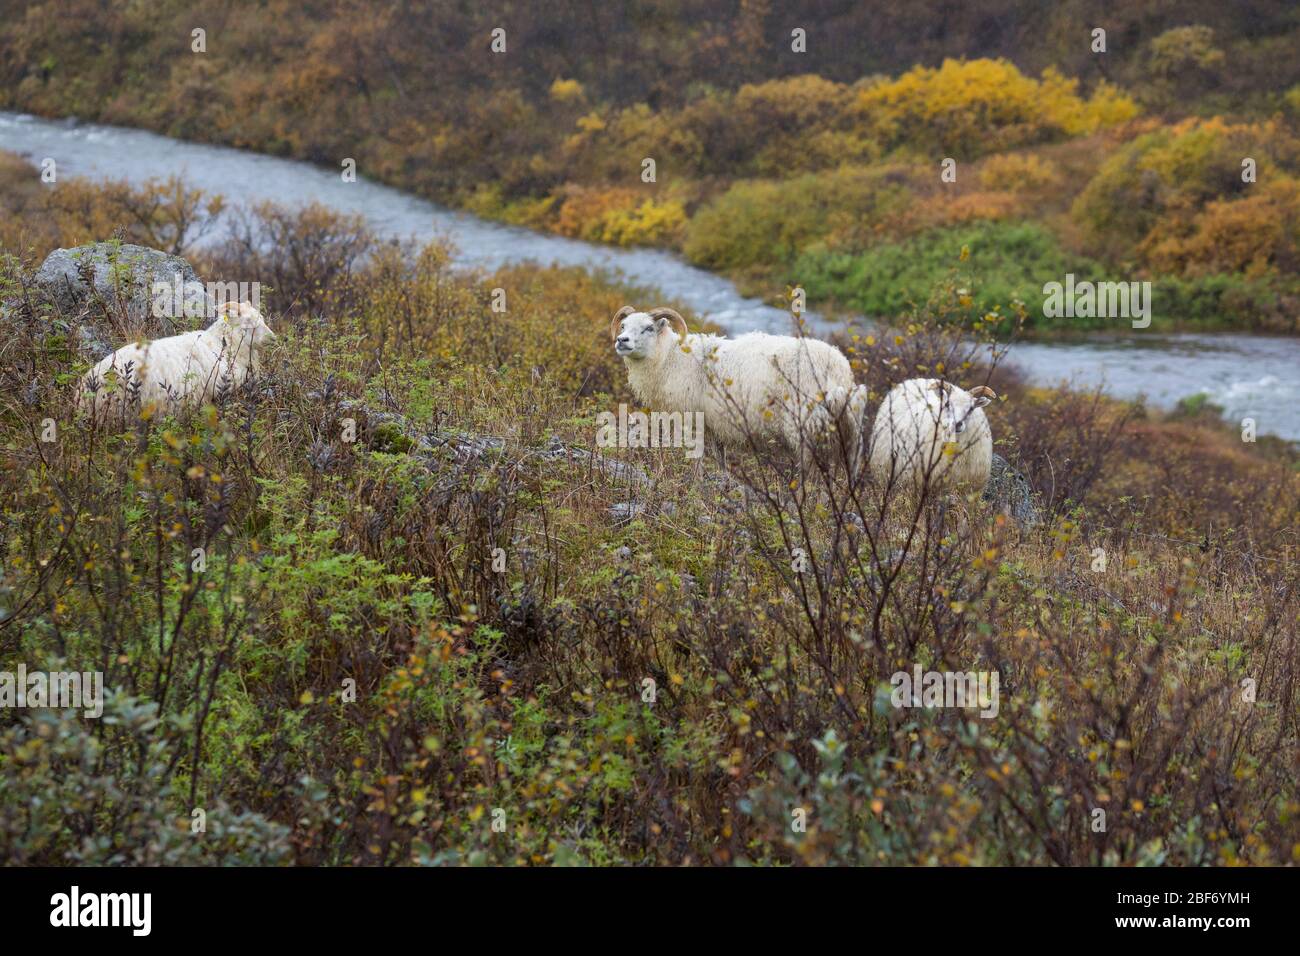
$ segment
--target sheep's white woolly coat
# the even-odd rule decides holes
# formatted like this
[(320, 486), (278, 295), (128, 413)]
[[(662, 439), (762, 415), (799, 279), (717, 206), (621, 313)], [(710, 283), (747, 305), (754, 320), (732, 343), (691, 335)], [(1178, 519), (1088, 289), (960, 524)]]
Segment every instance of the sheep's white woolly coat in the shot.
[(732, 446), (746, 445), (750, 434), (757, 439), (776, 439), (793, 451), (803, 453), (808, 443), (804, 436), (822, 433), (838, 422), (857, 393), (850, 364), (840, 350), (819, 340), (752, 332), (733, 339), (711, 334), (688, 333), (684, 341), (674, 329), (663, 329), (656, 348), (647, 358), (625, 358), (629, 384), (639, 401), (656, 410), (704, 411), (706, 432), (713, 441)]
[[(989, 422), (973, 395), (947, 382), (938, 391), (939, 379), (911, 379), (896, 385), (888, 394), (877, 412), (872, 432), (870, 462), (876, 481), (886, 485), (919, 487), (923, 484), (981, 490), (987, 484), (992, 462), (992, 440)], [(960, 433), (955, 426), (957, 420), (965, 423)]]
[(229, 306), (223, 315), (205, 329), (142, 343), (127, 345), (101, 360), (83, 377), (80, 401), (97, 414), (132, 402), (138, 397), (140, 410), (155, 408), (173, 412), (182, 405), (210, 401), (220, 388), (235, 388), (258, 371), (258, 348), (274, 336), (257, 310), (246, 304)]

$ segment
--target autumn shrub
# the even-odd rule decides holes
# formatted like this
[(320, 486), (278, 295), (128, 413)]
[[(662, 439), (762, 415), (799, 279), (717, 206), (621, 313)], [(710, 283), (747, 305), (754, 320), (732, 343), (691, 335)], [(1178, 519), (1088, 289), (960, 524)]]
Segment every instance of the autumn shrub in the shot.
[(361, 216), (338, 213), (314, 202), (296, 209), (265, 201), (249, 209), (241, 208), (235, 211), (227, 234), (214, 248), (204, 250), (201, 260), (207, 272), (238, 277), (240, 282), (255, 282), (265, 288), (277, 310), (287, 312), (318, 312), (328, 307), (346, 309), (353, 300), (353, 280), (369, 256), (378, 248), (378, 241)]
[[(918, 202), (911, 213), (917, 231), (927, 228), (952, 226), (983, 222), (995, 222), (1021, 218), (1025, 205), (1021, 197), (1010, 191), (969, 191), (953, 196), (935, 193)], [(904, 238), (905, 232), (896, 238)]]
[[(506, 267), (471, 284), (452, 270), (447, 248), (432, 244), (412, 259), (391, 248), (381, 253), (358, 283), (359, 325), (366, 330), (367, 347), (381, 360), (390, 357), (419, 357), (500, 369), (517, 369), (583, 395), (612, 390), (622, 375), (622, 366), (611, 349), (608, 319), (630, 299), (645, 302), (659, 299), (651, 290), (628, 288), (607, 277), (576, 268), (543, 268), (530, 264)], [(709, 323), (698, 323), (688, 309), (682, 309), (695, 326), (714, 328)]]
[(806, 246), (819, 241), (863, 242), (866, 238), (888, 234), (892, 224), (904, 214), (910, 193), (905, 184), (889, 171), (847, 167), (833, 172), (803, 175), (784, 181), (755, 180), (738, 183), (692, 217), (683, 249), (690, 261), (713, 269), (738, 269), (791, 262)]
[(555, 231), (589, 241), (625, 246), (642, 245), (674, 245), (682, 233), (686, 223), (685, 211), (680, 201), (670, 199), (658, 200), (634, 188), (593, 189), (572, 186), (567, 188), (556, 218)]
[(1204, 25), (1194, 24), (1167, 29), (1150, 41), (1146, 70), (1152, 81), (1149, 89), (1144, 92), (1144, 100), (1166, 106), (1174, 102), (1176, 98), (1193, 99), (1220, 83), (1226, 61), (1225, 52), (1215, 44), (1214, 30)]
[(802, 75), (742, 87), (736, 92), (732, 112), (733, 123), (748, 132), (748, 141), (738, 171), (752, 170), (759, 177), (788, 178), (798, 173), (832, 169), (842, 165), (860, 165), (880, 159), (880, 146), (851, 121), (854, 95), (851, 87), (829, 81), (815, 75)]
[(98, 182), (74, 178), (51, 184), (42, 184), (38, 168), (11, 154), (0, 153), (0, 229), (5, 229), (6, 247), (43, 256), (57, 246), (74, 246), (111, 237), (177, 254), (188, 252), (220, 226), (226, 209), (224, 198), (187, 185), (180, 177), (150, 180), (138, 186), (122, 181)]
[(978, 175), (980, 184), (984, 190), (1034, 193), (1058, 187), (1061, 183), (1062, 173), (1054, 162), (1034, 154), (1007, 153), (988, 157), (980, 165)]
[(1039, 81), (1023, 74), (1008, 61), (984, 59), (961, 61), (946, 59), (938, 69), (918, 66), (894, 79), (870, 83), (858, 93), (855, 107), (863, 123), (883, 142), (893, 146), (904, 145), (936, 155), (959, 154), (966, 157), (1055, 140), (1123, 122), (1137, 115), (1137, 104), (1114, 88), (1102, 83), (1086, 101), (1077, 94), (1078, 83), (1049, 68)]
[(578, 130), (565, 141), (565, 154), (569, 166), (582, 172), (584, 181), (633, 183), (639, 180), (644, 158), (656, 158), (657, 167), (661, 163), (664, 175), (692, 172), (698, 169), (704, 155), (704, 146), (694, 131), (675, 122), (672, 113), (657, 113), (643, 102), (606, 115), (597, 112), (581, 118), (577, 124)]
[(1253, 454), (1244, 449), (1239, 427), (1224, 423), (1212, 412), (1196, 420), (1169, 423), (1138, 417), (1122, 430), (1113, 465), (1102, 471), (1092, 494), (1086, 499), (1096, 519), (1136, 542), (1149, 541), (1152, 527), (1182, 543), (1182, 549), (1212, 556), (1221, 565), (1254, 567), (1283, 581), (1297, 544), (1293, 511), (1300, 486), (1286, 443), (1267, 437), (1261, 439), (1263, 446)]
[(19, 156), (0, 150), (0, 246), (15, 253), (43, 256), (57, 245), (57, 234), (53, 225), (44, 214), (44, 191), (38, 170)]
[(1192, 278), (1212, 274), (1237, 274), (1249, 279), (1273, 275), (1294, 275), (1300, 262), (1297, 238), (1300, 234), (1300, 180), (1282, 177), (1260, 184), (1257, 190), (1240, 199), (1209, 201), (1197, 216), (1164, 223), (1146, 236), (1137, 253), (1158, 274)]
[[(1278, 121), (1251, 124), (1229, 123), (1218, 117), (1206, 120), (1189, 120), (1142, 135), (1107, 159), (1073, 204), (1072, 214), (1110, 262), (1134, 260), (1147, 267), (1166, 270), (1182, 264), (1192, 274), (1203, 264), (1180, 250), (1188, 235), (1204, 229), (1222, 233), (1215, 221), (1223, 223), (1237, 216), (1230, 208), (1238, 202), (1251, 201), (1246, 211), (1291, 209), (1294, 190), (1285, 184), (1249, 183), (1244, 161), (1253, 160), (1257, 168), (1296, 171), (1300, 155), (1295, 137)], [(1238, 262), (1267, 262), (1276, 257), (1290, 262), (1289, 239), (1278, 237), (1265, 224), (1263, 234), (1235, 241), (1256, 243), (1247, 255), (1237, 255)], [(1270, 237), (1283, 244), (1278, 249), (1269, 244)], [(1208, 213), (1210, 218), (1203, 225), (1198, 221)]]
[(996, 407), (1001, 430), (997, 450), (1018, 466), (1036, 492), (1041, 509), (1053, 516), (1075, 516), (1078, 507), (1097, 501), (1091, 491), (1112, 471), (1119, 457), (1117, 453), (1137, 413), (1132, 407), (1107, 400), (1101, 388), (1074, 391), (1025, 388), (1021, 383), (1012, 383), (1009, 389), (1004, 379), (999, 379), (998, 391), (1007, 400)]

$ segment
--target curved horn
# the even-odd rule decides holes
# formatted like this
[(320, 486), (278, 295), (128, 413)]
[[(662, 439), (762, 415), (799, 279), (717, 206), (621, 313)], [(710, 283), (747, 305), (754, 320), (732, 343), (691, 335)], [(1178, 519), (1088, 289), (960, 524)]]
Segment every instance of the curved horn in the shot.
[(971, 389), (970, 394), (974, 397), (985, 397), (992, 401), (998, 398), (996, 392), (987, 386), (981, 385)]
[(684, 342), (689, 331), (687, 324), (683, 317), (673, 309), (665, 307), (661, 307), (648, 311), (650, 316), (657, 319), (663, 317), (669, 319), (669, 324), (677, 330), (683, 342)]
[(611, 327), (611, 339), (616, 340), (619, 332), (622, 320), (636, 311), (635, 307), (629, 305), (621, 308), (615, 315), (612, 320)]

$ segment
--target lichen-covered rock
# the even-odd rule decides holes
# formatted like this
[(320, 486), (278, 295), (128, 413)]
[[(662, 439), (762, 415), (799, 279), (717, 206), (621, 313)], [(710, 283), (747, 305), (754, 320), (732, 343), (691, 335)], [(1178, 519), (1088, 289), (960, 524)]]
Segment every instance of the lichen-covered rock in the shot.
[(56, 249), (48, 255), (34, 276), (35, 285), (57, 305), (68, 319), (100, 308), (115, 316), (124, 316), (134, 325), (155, 328), (163, 334), (173, 334), (180, 329), (171, 317), (152, 315), (154, 283), (180, 284), (183, 289), (200, 283), (197, 273), (185, 259), (143, 246), (113, 242), (98, 242), (71, 248)]
[(96, 362), (113, 351), (112, 345), (108, 342), (97, 328), (90, 324), (83, 324), (76, 329), (76, 342), (78, 349), (82, 355)]
[(993, 453), (990, 476), (982, 497), (1024, 526), (1031, 527), (1040, 523), (1041, 517), (1032, 489), (1024, 475), (1014, 468), (1002, 456)]

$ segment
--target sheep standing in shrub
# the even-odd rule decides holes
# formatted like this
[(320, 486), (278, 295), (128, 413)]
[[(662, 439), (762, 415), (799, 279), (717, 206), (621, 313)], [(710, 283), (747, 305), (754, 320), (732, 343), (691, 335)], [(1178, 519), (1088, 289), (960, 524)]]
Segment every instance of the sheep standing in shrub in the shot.
[(627, 305), (612, 318), (611, 331), (616, 353), (624, 359), (630, 385), (638, 400), (654, 410), (690, 412), (702, 411), (711, 440), (724, 446), (743, 447), (752, 439), (774, 439), (799, 456), (806, 469), (812, 440), (838, 426), (849, 428), (846, 447), (856, 459), (860, 423), (867, 390), (855, 385), (850, 363), (837, 348), (819, 340), (754, 332), (731, 339), (719, 335), (690, 333), (682, 316), (668, 307), (641, 312)]
[(122, 347), (99, 362), (83, 377), (80, 401), (97, 414), (139, 400), (141, 411), (153, 407), (174, 411), (186, 404), (196, 404), (212, 400), (218, 390), (237, 387), (258, 370), (258, 351), (275, 336), (258, 310), (246, 303), (226, 303), (220, 308), (218, 318), (206, 329)]
[(888, 487), (899, 485), (918, 488), (942, 486), (964, 490), (983, 490), (989, 479), (993, 453), (991, 431), (982, 408), (998, 396), (985, 385), (967, 391), (938, 379), (910, 379), (893, 387), (875, 415), (869, 463), (876, 480)]

